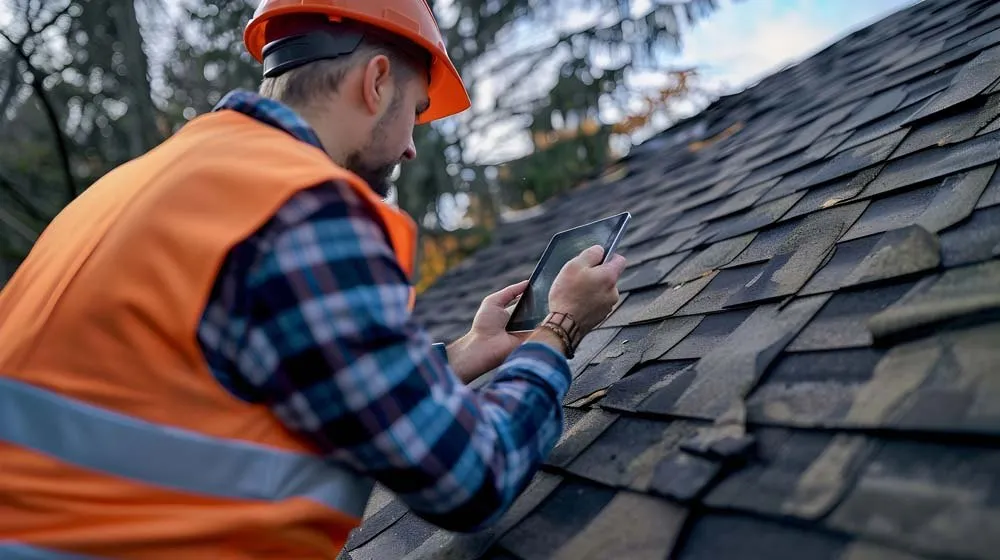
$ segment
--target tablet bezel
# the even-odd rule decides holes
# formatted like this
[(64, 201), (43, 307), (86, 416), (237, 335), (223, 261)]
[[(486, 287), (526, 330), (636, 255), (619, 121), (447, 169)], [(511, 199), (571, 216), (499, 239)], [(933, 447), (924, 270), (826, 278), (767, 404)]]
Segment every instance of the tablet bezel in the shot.
[[(525, 291), (530, 290), (538, 275), (550, 256), (558, 240), (562, 236), (569, 235), (578, 230), (590, 227), (600, 223), (608, 221), (621, 220), (620, 224), (608, 243), (603, 245), (605, 253), (602, 263), (607, 263), (614, 254), (623, 236), (631, 217), (630, 212), (623, 212), (618, 214), (592, 221), (557, 233), (552, 236), (542, 254), (538, 260), (532, 273)], [(530, 332), (537, 328), (539, 323), (525, 329), (527, 321), (522, 320), (515, 324), (514, 319), (525, 298), (520, 297), (511, 313), (506, 326), (506, 331), (512, 333), (519, 333)]]

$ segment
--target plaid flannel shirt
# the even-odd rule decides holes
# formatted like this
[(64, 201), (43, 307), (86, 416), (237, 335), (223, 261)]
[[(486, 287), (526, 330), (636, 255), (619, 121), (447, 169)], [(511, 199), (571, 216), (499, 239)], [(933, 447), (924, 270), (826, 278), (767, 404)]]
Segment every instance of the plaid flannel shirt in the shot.
[[(561, 435), (563, 417), (560, 405), (571, 381), (567, 360), (548, 346), (527, 342), (506, 359), (493, 380), (476, 391), (464, 385), (450, 369), (445, 352), (435, 351), (428, 337), (411, 318), (407, 305), (410, 286), (380, 226), (350, 187), (332, 181), (302, 191), (287, 202), (268, 223), (228, 254), (205, 310), (198, 337), (209, 366), (221, 384), (241, 399), (268, 405), (287, 427), (313, 441), (329, 460), (364, 473), (389, 488), (416, 513), (444, 528), (466, 531), (490, 524), (509, 507)], [(319, 139), (306, 122), (285, 105), (238, 90), (227, 95), (214, 110), (237, 110), (288, 132), (301, 141), (320, 147)]]

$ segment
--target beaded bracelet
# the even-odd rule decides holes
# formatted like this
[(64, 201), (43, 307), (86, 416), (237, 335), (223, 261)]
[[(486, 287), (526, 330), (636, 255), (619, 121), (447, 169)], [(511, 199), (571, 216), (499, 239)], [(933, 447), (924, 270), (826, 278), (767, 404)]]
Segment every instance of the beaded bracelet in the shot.
[(575, 351), (580, 342), (580, 330), (575, 320), (570, 314), (555, 312), (551, 312), (540, 326), (557, 334), (565, 345), (567, 359), (571, 359), (575, 356)]

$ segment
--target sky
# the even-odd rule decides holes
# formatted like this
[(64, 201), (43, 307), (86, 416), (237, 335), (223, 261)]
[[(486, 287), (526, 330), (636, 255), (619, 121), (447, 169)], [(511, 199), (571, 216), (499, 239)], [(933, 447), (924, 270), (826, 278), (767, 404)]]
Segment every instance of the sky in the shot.
[(915, 0), (744, 0), (735, 3), (723, 0), (721, 9), (699, 23), (684, 39), (684, 47), (678, 62), (699, 66), (705, 77), (730, 90), (739, 90), (790, 64), (804, 59), (846, 35), (903, 8), (916, 4)]

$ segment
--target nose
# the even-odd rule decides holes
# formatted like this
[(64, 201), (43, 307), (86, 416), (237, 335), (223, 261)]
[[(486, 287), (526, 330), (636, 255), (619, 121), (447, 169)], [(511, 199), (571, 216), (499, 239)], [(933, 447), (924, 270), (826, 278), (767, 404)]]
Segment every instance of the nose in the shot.
[(411, 161), (415, 159), (417, 155), (415, 144), (412, 135), (408, 144), (403, 154), (403, 160), (407, 161)]

